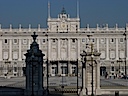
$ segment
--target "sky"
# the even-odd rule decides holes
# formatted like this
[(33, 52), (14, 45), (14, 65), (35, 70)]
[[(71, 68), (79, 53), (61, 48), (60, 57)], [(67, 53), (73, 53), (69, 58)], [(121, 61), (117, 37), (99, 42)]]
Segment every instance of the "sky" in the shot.
[[(50, 2), (51, 12), (51, 17), (57, 17), (58, 15), (61, 11), (63, 6), (65, 7), (66, 11), (70, 16), (71, 17), (76, 17), (77, 4), (77, 0), (0, 0), (0, 22), (2, 26), (2, 28), (8, 28), (11, 23), (13, 27), (13, 28), (17, 28), (21, 23), (22, 27), (28, 27), (30, 23), (32, 27), (35, 28), (40, 24), (42, 28), (43, 27), (47, 27), (47, 20), (48, 14), (47, 16), (48, 5), (48, 1)], [(125, 27), (126, 23), (128, 23), (128, 0), (78, 0), (79, 2), (79, 10), (81, 23), (81, 27), (86, 27), (88, 23), (90, 26), (91, 27), (96, 27), (96, 24), (102, 25), (107, 24), (110, 26), (108, 27), (114, 27), (117, 23), (119, 27)]]

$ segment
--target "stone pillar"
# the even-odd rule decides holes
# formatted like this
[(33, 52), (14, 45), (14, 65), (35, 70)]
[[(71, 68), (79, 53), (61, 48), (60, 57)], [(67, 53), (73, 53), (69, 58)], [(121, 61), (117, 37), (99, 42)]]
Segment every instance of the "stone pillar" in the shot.
[(61, 62), (60, 64), (58, 60), (58, 75), (61, 75)]
[[(47, 96), (46, 92), (43, 92), (46, 90), (43, 90), (43, 73), (42, 75), (43, 71), (43, 65), (42, 67), (43, 63), (43, 59), (44, 55), (40, 49), (39, 50), (39, 46), (36, 41), (36, 37), (39, 36), (35, 34), (35, 33), (34, 31), (34, 35), (30, 35), (33, 37), (33, 41), (31, 45), (29, 46), (31, 46), (29, 50), (28, 49), (26, 55), (25, 53), (26, 58), (25, 62), (26, 61), (27, 68), (26, 66), (26, 74), (27, 72), (26, 77), (26, 88), (24, 94), (24, 95), (29, 96), (45, 96), (45, 93)], [(34, 51), (33, 49), (34, 47)]]
[(21, 39), (19, 39), (19, 61), (22, 61), (21, 56)]
[(72, 75), (70, 74), (72, 74), (72, 66), (70, 62), (68, 62), (68, 74)]
[(77, 58), (75, 59), (80, 58), (80, 38), (76, 39), (78, 40), (78, 48), (77, 46), (78, 50), (77, 48), (78, 51)]
[(48, 62), (48, 70), (50, 76), (52, 73), (52, 66), (50, 62)]
[(48, 48), (48, 59), (51, 60), (50, 51), (51, 53), (51, 39), (48, 39), (48, 44), (47, 42), (48, 46), (47, 45)]
[(2, 61), (2, 39), (0, 39), (0, 61)]
[[(86, 55), (86, 65), (85, 69), (83, 65), (83, 86), (82, 84), (83, 87), (81, 92), (79, 92), (83, 94), (81, 95), (87, 96), (92, 94), (92, 90), (93, 90), (93, 94), (96, 95), (97, 95), (101, 94), (100, 85), (100, 65), (98, 61), (99, 59), (100, 61), (100, 55), (102, 55), (98, 52), (94, 52), (93, 54), (94, 56), (93, 60), (91, 56), (93, 55), (89, 52), (87, 52)], [(91, 64), (92, 65), (93, 63), (93, 69), (92, 66), (89, 65)], [(93, 82), (92, 84), (92, 80), (93, 78)], [(94, 62), (95, 59), (96, 62)], [(84, 53), (83, 56), (85, 55)], [(85, 62), (85, 59), (84, 60)]]
[(97, 50), (99, 53), (99, 38), (97, 38)]
[(58, 38), (58, 61), (60, 58), (60, 38)]
[[(126, 58), (128, 61), (128, 50), (126, 50), (127, 54), (126, 53)], [(126, 38), (127, 45), (126, 46), (127, 48), (125, 49), (128, 49), (128, 39)]]
[(100, 82), (100, 62), (97, 61), (96, 70), (96, 95), (101, 95)]
[(87, 75), (85, 68), (83, 68), (83, 85), (82, 92), (84, 96), (88, 95), (85, 93), (87, 93), (86, 90), (87, 84), (86, 86), (87, 82), (87, 80), (86, 82), (87, 78), (86, 73)]
[(118, 53), (118, 38), (116, 38), (116, 60), (120, 59), (119, 58)]
[(109, 60), (109, 42), (107, 37), (106, 40), (106, 60)]
[(68, 42), (68, 59), (70, 62), (70, 44), (71, 46), (70, 41), (71, 41), (69, 37)]
[(9, 42), (9, 61), (12, 61), (12, 39), (10, 39)]

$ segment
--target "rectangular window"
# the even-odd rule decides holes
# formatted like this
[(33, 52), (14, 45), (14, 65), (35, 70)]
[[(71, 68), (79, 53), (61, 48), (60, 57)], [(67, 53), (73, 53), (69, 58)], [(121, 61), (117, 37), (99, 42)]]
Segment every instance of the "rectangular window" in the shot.
[(105, 59), (105, 51), (101, 51), (101, 55), (100, 58)]
[(13, 52), (13, 59), (16, 60), (18, 59), (18, 52)]
[(77, 55), (76, 57), (76, 51), (74, 47), (72, 50), (71, 48), (71, 58), (72, 60), (76, 60)]
[(52, 54), (52, 58), (55, 59), (56, 59), (56, 55), (57, 57), (56, 53), (56, 49), (54, 48), (53, 47), (51, 54)]
[(72, 42), (75, 43), (75, 39), (72, 39)]
[(57, 40), (53, 39), (53, 43), (57, 42), (55, 41)]
[(95, 39), (93, 37), (92, 42), (95, 42)]
[(8, 43), (6, 38), (4, 42), (4, 43)]
[(17, 72), (17, 67), (14, 67), (14, 72)]
[(113, 59), (115, 58), (115, 51), (110, 51), (110, 58)]
[(25, 50), (23, 53), (22, 51), (22, 60), (25, 60), (26, 56), (23, 54), (26, 54)]
[(120, 43), (123, 43), (124, 42), (124, 38), (120, 38)]
[(114, 37), (113, 39), (112, 37), (110, 40), (110, 43), (114, 43), (115, 41)]
[(27, 39), (23, 39), (23, 44), (27, 44)]
[(104, 44), (105, 42), (105, 38), (101, 38), (100, 41), (101, 44)]
[(121, 51), (120, 49), (119, 54), (121, 58), (125, 58), (125, 53), (122, 49)]
[(43, 38), (42, 43), (45, 43), (47, 41), (44, 39)]
[(17, 39), (14, 39), (13, 42), (15, 44), (19, 43), (18, 42)]
[(3, 52), (3, 59), (8, 59), (8, 52)]
[(111, 69), (111, 71), (114, 71), (114, 66), (112, 66)]
[(85, 42), (85, 39), (83, 37), (82, 42)]

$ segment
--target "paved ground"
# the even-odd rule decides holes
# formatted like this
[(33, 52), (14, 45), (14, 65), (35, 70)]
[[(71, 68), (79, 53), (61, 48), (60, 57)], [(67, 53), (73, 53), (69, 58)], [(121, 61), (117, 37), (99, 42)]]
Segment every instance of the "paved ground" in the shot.
[[(77, 77), (50, 77), (49, 80), (49, 86), (62, 86), (60, 85), (69, 86), (77, 86)], [(128, 79), (104, 79), (104, 77), (101, 77), (101, 81), (100, 79), (101, 83), (101, 87), (105, 86), (109, 87), (107, 86), (113, 87), (111, 86), (118, 87), (128, 87)], [(17, 85), (25, 86), (25, 77), (18, 77), (16, 78), (7, 79), (3, 78), (0, 78), (0, 86), (10, 86), (15, 85), (19, 86)], [(82, 80), (80, 76), (78, 79), (78, 85), (81, 86), (82, 86)], [(48, 79), (44, 78), (44, 86), (47, 86), (47, 80)]]
[[(69, 86), (77, 86), (77, 77), (53, 77), (49, 78), (49, 86), (62, 86), (60, 85)], [(82, 87), (82, 80), (79, 76), (78, 81), (80, 82), (78, 83), (80, 87), (81, 85)], [(47, 85), (46, 81), (47, 82), (46, 78), (44, 81), (44, 85), (47, 86), (46, 83)]]
[[(66, 87), (75, 88), (76, 90), (77, 86), (76, 88), (77, 84), (77, 77), (50, 77), (49, 80), (49, 86), (51, 89), (52, 90), (53, 87), (55, 89), (55, 85), (56, 86), (60, 88), (63, 88), (60, 86), (64, 85), (66, 89)], [(108, 89), (112, 88), (114, 89), (118, 88), (121, 89), (125, 88), (123, 89), (128, 89), (128, 79), (106, 79), (103, 77), (101, 77), (101, 89)], [(6, 79), (4, 78), (0, 78), (0, 86), (5, 86), (16, 87), (25, 88), (25, 77), (19, 77), (17, 78)], [(55, 95), (55, 96), (77, 96), (77, 94), (76, 93), (70, 94), (71, 93), (66, 94), (62, 94), (60, 91), (60, 93)], [(78, 85), (81, 86), (82, 80), (80, 76), (78, 79), (79, 82)], [(47, 80), (48, 79), (44, 78), (44, 84), (46, 88), (47, 85)], [(104, 96), (115, 96), (114, 94), (112, 95), (101, 95)], [(122, 96), (128, 96), (128, 95), (119, 95)], [(55, 93), (54, 91), (56, 90), (54, 90), (52, 91)], [(54, 96), (52, 93), (52, 92), (50, 93)]]
[(12, 88), (15, 84), (15, 87), (23, 88), (22, 87), (24, 88), (25, 82), (25, 78), (23, 77), (18, 77), (16, 78), (7, 79), (3, 78), (0, 78), (0, 86), (12, 86)]
[(113, 88), (112, 87), (118, 88), (117, 87), (121, 88), (125, 87), (123, 88), (128, 87), (128, 79), (105, 79), (102, 77), (100, 81), (101, 81), (101, 87), (106, 87), (104, 86), (109, 87)]

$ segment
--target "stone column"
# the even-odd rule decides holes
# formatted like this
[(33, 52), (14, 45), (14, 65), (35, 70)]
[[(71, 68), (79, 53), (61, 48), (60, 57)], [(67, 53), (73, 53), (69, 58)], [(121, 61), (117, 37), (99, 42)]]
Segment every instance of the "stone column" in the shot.
[(97, 50), (99, 53), (99, 38), (97, 38)]
[(78, 40), (78, 48), (77, 46), (78, 50), (77, 48), (78, 52), (77, 57), (76, 59), (80, 58), (80, 38), (76, 39)]
[(70, 62), (70, 44), (71, 46), (70, 41), (71, 41), (69, 37), (68, 42), (68, 59)]
[(52, 66), (50, 62), (48, 62), (48, 67), (49, 75), (53, 74), (52, 73)]
[(96, 71), (96, 95), (101, 95), (100, 82), (100, 62), (97, 62), (95, 70), (96, 69), (95, 73)]
[(19, 39), (19, 61), (22, 61), (21, 54), (21, 39)]
[(9, 42), (9, 61), (12, 61), (12, 39), (10, 39)]
[(58, 38), (58, 61), (60, 58), (60, 38)]
[(0, 39), (0, 61), (2, 61), (2, 39)]
[(118, 53), (118, 38), (116, 38), (116, 60), (120, 59), (119, 58)]
[[(126, 58), (128, 61), (128, 50), (126, 50), (127, 54), (126, 53)], [(126, 46), (127, 48), (125, 49), (128, 49), (128, 39), (126, 38), (127, 45)]]
[(58, 60), (58, 75), (61, 75), (62, 71), (61, 70), (61, 62), (60, 64)]
[(109, 60), (109, 41), (107, 37), (106, 40), (106, 60)]
[(72, 66), (70, 62), (68, 62), (68, 73), (71, 74), (72, 74)]
[(48, 39), (48, 44), (47, 42), (48, 46), (47, 45), (48, 49), (48, 59), (51, 60), (51, 55), (50, 57), (51, 53), (50, 55), (51, 51), (51, 39)]
[(97, 68), (97, 70), (96, 68), (97, 72), (96, 75), (97, 73), (97, 88), (100, 89), (100, 63), (98, 62), (97, 66), (96, 64)]
[(82, 95), (86, 96), (87, 94), (85, 93), (87, 93), (86, 89), (87, 87), (87, 83), (88, 79), (86, 78), (88, 78), (86, 74), (87, 74), (86, 70), (87, 71), (84, 67), (82, 70), (83, 70), (83, 82), (82, 80), (83, 84), (82, 92), (81, 90)]

